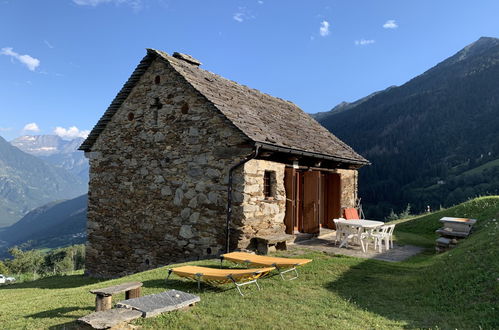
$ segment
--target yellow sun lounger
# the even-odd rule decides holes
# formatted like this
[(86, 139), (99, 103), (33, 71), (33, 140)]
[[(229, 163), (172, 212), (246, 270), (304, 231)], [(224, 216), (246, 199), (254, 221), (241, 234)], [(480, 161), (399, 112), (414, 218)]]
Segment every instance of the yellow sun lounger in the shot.
[(297, 259), (276, 257), (264, 256), (243, 252), (233, 252), (221, 255), (221, 264), (224, 260), (228, 260), (237, 263), (243, 263), (249, 266), (266, 267), (275, 267), (278, 271), (282, 279), (284, 280), (283, 274), (289, 272), (294, 271), (296, 275), (295, 277), (288, 279), (291, 280), (298, 278), (298, 273), (296, 267), (306, 264), (312, 261), (311, 259)]
[(260, 290), (260, 286), (258, 284), (257, 279), (267, 274), (276, 268), (271, 267), (252, 269), (219, 269), (196, 266), (183, 266), (174, 268), (168, 270), (168, 274), (167, 281), (172, 272), (178, 276), (183, 277), (197, 281), (199, 290), (201, 282), (203, 282), (210, 284), (219, 284), (234, 283), (239, 293), (243, 296), (240, 287), (248, 284), (255, 283), (258, 289)]

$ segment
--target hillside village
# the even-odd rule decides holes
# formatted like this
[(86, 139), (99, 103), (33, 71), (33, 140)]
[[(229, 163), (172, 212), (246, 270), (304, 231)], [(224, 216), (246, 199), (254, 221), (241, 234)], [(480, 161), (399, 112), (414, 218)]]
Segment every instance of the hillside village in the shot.
[[(196, 35), (191, 45), (167, 43), (164, 50), (126, 46), (112, 53), (102, 52), (100, 62), (87, 56), (79, 63), (66, 63), (66, 72), (83, 72), (74, 87), (48, 63), (9, 46), (0, 49), (0, 67), (18, 66), (34, 76), (23, 86), (13, 83), (5, 102), (18, 103), (17, 88), (41, 91), (40, 79), (65, 82), (58, 93), (61, 110), (55, 107), (53, 90), (45, 89), (46, 97), (36, 100), (47, 116), (21, 124), (8, 114), (10, 125), (0, 127), (0, 324), (7, 329), (116, 329), (225, 328), (430, 329), (499, 329), (499, 178), (499, 98), (499, 38), (481, 37), (450, 49), (431, 40), (434, 47), (419, 54), (440, 54), (421, 67), (413, 54), (412, 65), (404, 63), (403, 81), (392, 79), (398, 62), (388, 64), (386, 38), (405, 31), (398, 20), (390, 19), (379, 25), (376, 39), (355, 39), (350, 48), (366, 52), (362, 56), (345, 47), (327, 51), (344, 60), (344, 65), (332, 67), (319, 51), (312, 59), (307, 48), (307, 66), (287, 49), (287, 56), (274, 52), (278, 45), (268, 45), (268, 55), (249, 51), (220, 59), (220, 48), (211, 53)], [(135, 33), (130, 26), (121, 26), (135, 46), (135, 34), (157, 25), (160, 12), (176, 13), (164, 25), (175, 24), (178, 36), (192, 33), (179, 27), (187, 9), (183, 5), (121, 0), (72, 0), (62, 6), (82, 36), (92, 36), (97, 46), (104, 36), (118, 35), (103, 28), (101, 14), (115, 12), (125, 22), (137, 21)], [(231, 29), (223, 20), (205, 25), (206, 32), (223, 25), (216, 34), (220, 40), (253, 22), (263, 24), (262, 11), (281, 6), (259, 1), (239, 7), (231, 18)], [(365, 89), (365, 78), (332, 75), (361, 69), (356, 57), (385, 64), (386, 76), (363, 75), (387, 88)], [(311, 46), (326, 41), (339, 46), (338, 31), (345, 23), (324, 18), (315, 34), (306, 37)], [(334, 84), (336, 94), (355, 95), (354, 101), (325, 102)], [(102, 33), (79, 31), (86, 18), (93, 18)], [(61, 44), (42, 39), (46, 51), (60, 57)], [(263, 35), (256, 39), (253, 33), (232, 43), (250, 40), (262, 50)], [(200, 5), (206, 14), (219, 15), (223, 6)], [(18, 13), (28, 2), (0, 4)], [(328, 104), (330, 110), (317, 113), (317, 104)], [(301, 15), (318, 4), (300, 5)], [(152, 46), (161, 43), (156, 35), (149, 36)], [(70, 115), (78, 125), (61, 123)], [(349, 94), (352, 85), (364, 94)], [(288, 15), (297, 9), (291, 5), (283, 12)], [(450, 15), (448, 25), (456, 26), (455, 16)], [(332, 84), (325, 95), (323, 88), (326, 82)], [(412, 15), (421, 15), (414, 6)]]

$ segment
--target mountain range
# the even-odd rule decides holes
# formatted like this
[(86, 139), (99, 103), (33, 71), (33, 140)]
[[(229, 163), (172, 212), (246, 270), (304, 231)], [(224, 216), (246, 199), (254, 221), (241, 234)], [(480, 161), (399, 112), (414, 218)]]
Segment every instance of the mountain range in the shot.
[[(499, 193), (499, 98), (499, 38), (481, 38), (424, 73), (401, 86), (392, 86), (351, 103), (343, 102), (329, 111), (313, 115), (318, 121), (373, 163), (360, 170), (359, 191), (367, 217), (379, 219), (385, 217), (392, 211), (399, 213), (410, 204), (415, 212), (424, 211), (428, 206), (433, 209), (458, 203), (473, 196)], [(81, 140), (65, 141), (56, 136), (22, 136), (12, 141), (13, 146), (0, 137), (0, 226), (12, 225), (0, 229), (0, 258), (12, 244), (27, 247), (55, 247), (85, 242), (86, 205), (87, 195), (76, 197), (87, 192), (88, 164), (81, 153), (75, 151)]]
[(25, 135), (10, 141), (12, 145), (27, 153), (37, 157), (52, 165), (62, 168), (66, 170), (80, 179), (84, 182), (88, 181), (88, 176), (89, 166), (88, 161), (84, 156), (83, 152), (77, 150), (84, 140), (83, 138), (76, 138), (69, 140), (65, 140), (56, 135)]
[(7, 257), (7, 249), (13, 246), (21, 246), (25, 249), (40, 248), (53, 248), (75, 244), (80, 244), (86, 241), (87, 196), (87, 195), (86, 194), (70, 200), (59, 202), (51, 202), (30, 212), (14, 224), (8, 227), (0, 229), (0, 258)]
[(12, 145), (4, 139), (0, 137), (0, 227), (7, 226), (17, 221), (30, 211), (45, 204), (53, 201), (73, 198), (86, 193), (87, 191), (88, 180), (84, 180), (70, 173), (61, 166), (55, 166), (39, 158), (24, 152)]
[(361, 169), (359, 176), (359, 191), (367, 216), (375, 218), (386, 217), (391, 211), (399, 212), (410, 204), (415, 212), (452, 205), (477, 195), (495, 194), (499, 193), (499, 39), (483, 37), (459, 51), (459, 52), (401, 86), (394, 86), (352, 103), (343, 103), (328, 112), (313, 115), (319, 122), (373, 163)]

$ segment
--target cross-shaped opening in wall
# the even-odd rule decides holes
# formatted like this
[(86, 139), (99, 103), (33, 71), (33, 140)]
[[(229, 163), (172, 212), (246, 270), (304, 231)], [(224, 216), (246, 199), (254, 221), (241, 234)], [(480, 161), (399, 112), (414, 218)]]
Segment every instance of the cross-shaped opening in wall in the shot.
[(153, 112), (153, 120), (155, 125), (159, 124), (158, 123), (158, 110), (162, 108), (163, 106), (163, 105), (160, 101), (158, 97), (156, 97), (154, 102), (151, 106), (152, 109), (154, 109)]

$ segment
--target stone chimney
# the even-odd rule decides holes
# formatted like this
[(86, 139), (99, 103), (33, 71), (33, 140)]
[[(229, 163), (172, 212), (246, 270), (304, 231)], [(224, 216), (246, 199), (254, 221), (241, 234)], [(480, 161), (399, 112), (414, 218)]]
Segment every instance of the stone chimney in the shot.
[(191, 56), (190, 55), (177, 52), (174, 52), (172, 56), (176, 58), (184, 61), (192, 65), (199, 66), (202, 64), (201, 62)]

